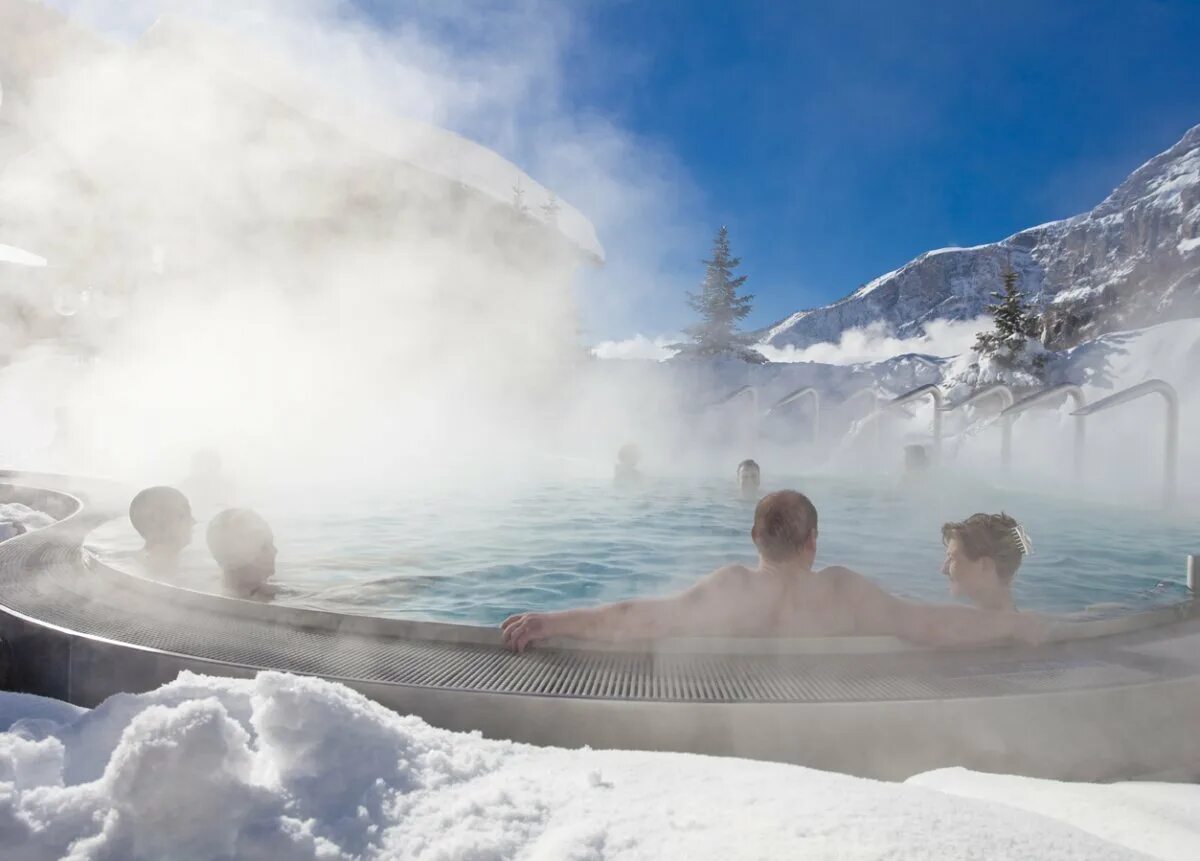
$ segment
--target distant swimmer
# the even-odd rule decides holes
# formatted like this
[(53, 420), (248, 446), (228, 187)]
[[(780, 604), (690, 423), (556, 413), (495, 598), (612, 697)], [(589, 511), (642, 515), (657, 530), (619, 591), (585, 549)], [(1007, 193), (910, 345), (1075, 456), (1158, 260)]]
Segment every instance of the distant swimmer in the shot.
[(147, 568), (157, 574), (172, 573), (177, 570), (179, 554), (191, 541), (193, 528), (196, 523), (187, 497), (178, 489), (167, 486), (155, 486), (140, 491), (132, 500), (129, 510), (130, 521), (145, 543), (142, 555)]
[(641, 458), (641, 452), (635, 444), (625, 444), (619, 450), (617, 456), (617, 462), (614, 467), (614, 483), (621, 485), (637, 484), (643, 477), (637, 468)]
[(1032, 552), (1032, 545), (1028, 535), (1015, 519), (1003, 513), (996, 514), (976, 513), (961, 522), (952, 522), (942, 525), (942, 536), (947, 555), (940, 572), (949, 579), (952, 592), (987, 610), (1013, 610), (1012, 582), (1025, 556)]
[(905, 486), (912, 486), (922, 484), (928, 480), (930, 471), (930, 460), (926, 446), (918, 444), (904, 446), (904, 470), (902, 482)]
[(590, 608), (544, 613), (525, 613), (509, 617), (502, 626), (504, 642), (518, 652), (536, 642), (555, 637), (615, 641), (646, 640), (684, 636), (767, 637), (814, 637), (860, 635), (893, 635), (912, 642), (935, 646), (977, 645), (1014, 639), (1040, 643), (1049, 631), (1045, 620), (1032, 615), (951, 605), (930, 605), (899, 599), (855, 571), (839, 566), (813, 570), (817, 547), (817, 510), (802, 493), (786, 489), (766, 495), (758, 503), (750, 536), (760, 556), (756, 568), (735, 564), (720, 568), (678, 595), (631, 600)]
[(226, 509), (213, 518), (207, 529), (207, 543), (210, 551), (221, 569), (224, 590), (229, 596), (248, 600), (271, 601), (278, 591), (270, 581), (275, 572), (276, 549), (272, 531), (266, 521), (255, 512), (248, 509)]
[(759, 495), (761, 480), (761, 473), (759, 465), (752, 459), (747, 459), (738, 464), (736, 475), (740, 493), (744, 499), (755, 499)]
[(203, 449), (193, 454), (189, 475), (181, 483), (181, 487), (199, 511), (209, 513), (232, 505), (236, 502), (233, 482), (224, 474), (221, 456), (213, 449)]

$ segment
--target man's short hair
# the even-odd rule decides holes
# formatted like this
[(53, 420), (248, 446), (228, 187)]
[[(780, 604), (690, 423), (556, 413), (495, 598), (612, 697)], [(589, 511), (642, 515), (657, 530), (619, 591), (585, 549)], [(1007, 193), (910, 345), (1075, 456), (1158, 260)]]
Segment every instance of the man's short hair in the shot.
[(1007, 580), (1011, 580), (1021, 563), (1023, 556), (1022, 545), (1015, 532), (1017, 521), (1004, 513), (999, 514), (977, 513), (960, 522), (946, 522), (942, 528), (943, 543), (948, 545), (952, 539), (957, 539), (959, 548), (973, 561), (986, 557), (994, 559), (998, 574)]
[(766, 494), (756, 506), (753, 533), (753, 539), (760, 553), (765, 560), (776, 562), (786, 561), (800, 554), (810, 537), (816, 534), (818, 518), (815, 506), (805, 495), (789, 489)]
[(740, 473), (745, 470), (752, 470), (755, 472), (760, 472), (760, 466), (752, 459), (746, 459), (739, 463), (737, 469), (737, 473)]
[(165, 486), (155, 486), (140, 491), (131, 502), (129, 510), (129, 518), (137, 532), (149, 543), (167, 540), (177, 535), (180, 525), (186, 523), (189, 528), (194, 521), (189, 502), (184, 494), (176, 488)]
[(259, 560), (265, 547), (273, 541), (273, 534), (268, 523), (254, 511), (247, 509), (226, 509), (218, 514), (210, 521), (206, 535), (207, 546), (218, 564), (224, 570), (236, 570), (253, 564)]

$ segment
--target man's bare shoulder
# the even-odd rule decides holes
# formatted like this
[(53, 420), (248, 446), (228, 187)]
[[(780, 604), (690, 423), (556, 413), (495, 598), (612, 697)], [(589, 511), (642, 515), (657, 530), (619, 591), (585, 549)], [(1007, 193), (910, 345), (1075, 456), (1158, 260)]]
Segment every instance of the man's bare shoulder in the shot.
[(730, 564), (717, 569), (705, 577), (701, 582), (723, 587), (731, 587), (742, 586), (750, 582), (754, 577), (755, 571), (742, 564)]
[(816, 573), (825, 580), (840, 599), (855, 605), (877, 605), (888, 602), (892, 596), (870, 578), (858, 572), (843, 566), (829, 566)]
[(870, 585), (871, 581), (861, 574), (844, 566), (836, 565), (820, 569), (816, 574), (840, 591), (852, 592)]

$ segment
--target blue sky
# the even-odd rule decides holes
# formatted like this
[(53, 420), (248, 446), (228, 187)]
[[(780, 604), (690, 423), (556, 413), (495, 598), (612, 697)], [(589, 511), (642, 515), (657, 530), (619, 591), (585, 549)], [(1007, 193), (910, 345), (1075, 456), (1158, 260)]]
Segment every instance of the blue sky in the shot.
[(1073, 2), (710, 2), (703, 0), (609, 3), (593, 8), (568, 68), (569, 90), (577, 104), (614, 115), (626, 126), (669, 147), (697, 182), (710, 224), (727, 224), (757, 300), (751, 323), (765, 324), (796, 309), (837, 299), (866, 281), (933, 247), (979, 244), (1092, 207), (1128, 173), (1200, 122), (1200, 2), (1144, 0)]

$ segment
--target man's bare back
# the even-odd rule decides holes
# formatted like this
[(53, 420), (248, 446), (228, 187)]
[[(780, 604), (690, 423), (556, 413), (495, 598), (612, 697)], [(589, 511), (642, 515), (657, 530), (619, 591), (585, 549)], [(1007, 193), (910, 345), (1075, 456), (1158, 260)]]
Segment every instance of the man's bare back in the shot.
[[(731, 565), (714, 572), (683, 594), (697, 607), (702, 617), (693, 621), (712, 632), (732, 636), (755, 637), (818, 637), (851, 635), (857, 632), (853, 610), (845, 601), (845, 581), (847, 576), (858, 576), (844, 568), (829, 568), (813, 572), (796, 567), (764, 566), (752, 569), (742, 565)], [(711, 617), (701, 606), (708, 604), (713, 610)]]
[(621, 641), (693, 636), (754, 637), (819, 637), (865, 635), (896, 636), (912, 642), (937, 646), (982, 644), (1014, 638), (1035, 642), (1045, 638), (1046, 624), (1038, 617), (957, 606), (920, 604), (897, 598), (858, 573), (840, 566), (811, 570), (816, 550), (816, 510), (805, 496), (788, 490), (766, 496), (758, 505), (752, 537), (762, 556), (757, 569), (735, 564), (718, 569), (677, 595), (625, 601), (598, 607), (547, 613), (528, 613), (512, 616), (502, 624), (504, 641), (519, 652), (532, 643), (552, 637)]

